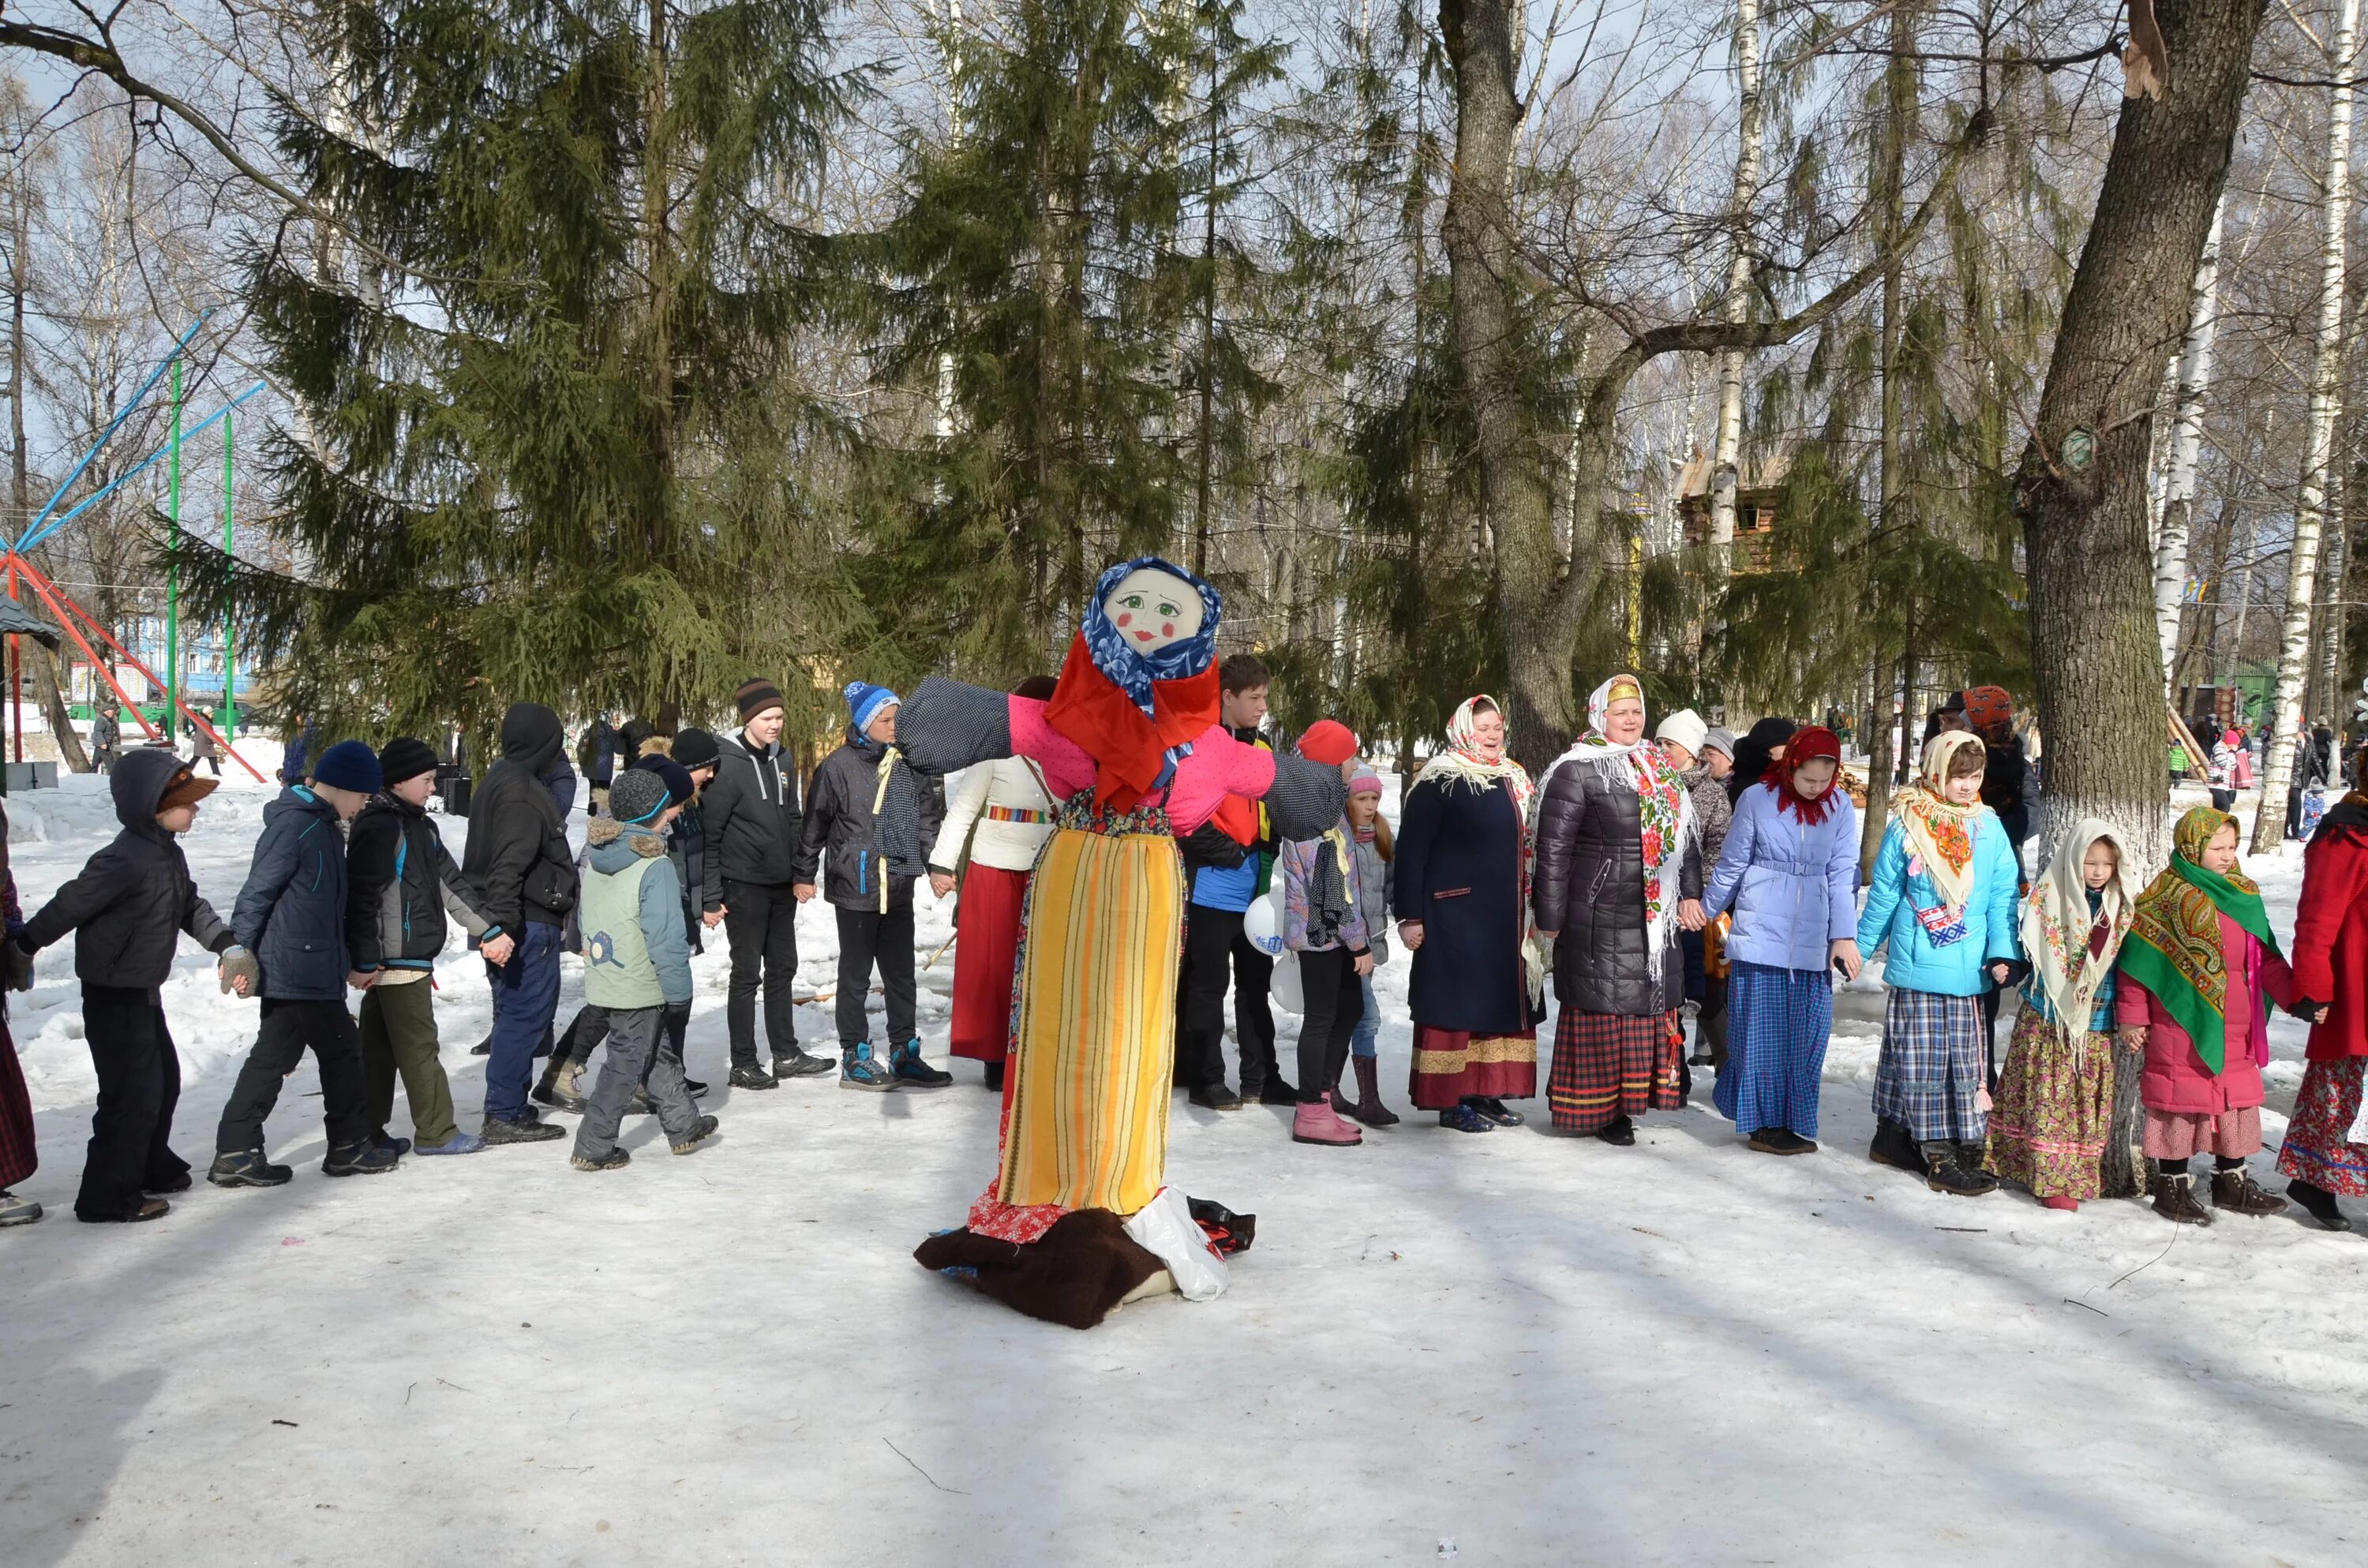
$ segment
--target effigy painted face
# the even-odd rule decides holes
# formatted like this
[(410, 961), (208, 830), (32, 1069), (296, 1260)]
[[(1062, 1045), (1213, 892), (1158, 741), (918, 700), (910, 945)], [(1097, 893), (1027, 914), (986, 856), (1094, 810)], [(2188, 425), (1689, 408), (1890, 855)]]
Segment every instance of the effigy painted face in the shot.
[(1174, 643), (1192, 638), (1200, 631), (1203, 604), (1199, 590), (1183, 579), (1156, 568), (1142, 567), (1125, 575), (1103, 600), (1104, 612), (1135, 653), (1147, 657)]

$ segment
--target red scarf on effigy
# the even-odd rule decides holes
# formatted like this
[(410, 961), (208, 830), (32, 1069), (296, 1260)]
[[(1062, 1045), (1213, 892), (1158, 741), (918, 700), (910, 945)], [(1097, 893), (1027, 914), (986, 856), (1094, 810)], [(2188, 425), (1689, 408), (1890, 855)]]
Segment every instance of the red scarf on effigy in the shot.
[[(1785, 756), (1771, 764), (1761, 778), (1777, 792), (1779, 811), (1795, 813), (1805, 825), (1814, 826), (1825, 822), (1832, 799), (1840, 787), (1839, 776), (1839, 750), (1838, 736), (1828, 728), (1814, 726), (1796, 732), (1786, 744)], [(1799, 792), (1793, 778), (1801, 763), (1818, 759), (1831, 759), (1837, 764), (1837, 777), (1827, 789), (1815, 799), (1804, 798)]]
[(1074, 639), (1045, 716), (1052, 728), (1092, 756), (1097, 764), (1095, 804), (1128, 811), (1146, 798), (1158, 779), (1168, 749), (1192, 743), (1218, 722), (1220, 676), (1213, 662), (1199, 675), (1153, 683), (1154, 717), (1146, 717), (1121, 687), (1097, 669), (1082, 634)]

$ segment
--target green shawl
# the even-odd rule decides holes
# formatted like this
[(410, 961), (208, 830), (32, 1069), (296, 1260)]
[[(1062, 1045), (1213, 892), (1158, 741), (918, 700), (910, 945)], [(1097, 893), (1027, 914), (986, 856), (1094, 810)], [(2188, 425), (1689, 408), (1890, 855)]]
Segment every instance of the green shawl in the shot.
[(2189, 1035), (2199, 1056), (2215, 1075), (2225, 1065), (2226, 970), (2218, 917), (2224, 915), (2260, 940), (2271, 953), (2283, 956), (2269, 924), (2257, 884), (2237, 870), (2222, 877), (2203, 868), (2200, 858), (2214, 835), (2236, 818), (2207, 806), (2188, 811), (2174, 829), (2174, 853), (2169, 864), (2137, 900), (2133, 926), (2121, 952), (2121, 967), (2153, 994)]

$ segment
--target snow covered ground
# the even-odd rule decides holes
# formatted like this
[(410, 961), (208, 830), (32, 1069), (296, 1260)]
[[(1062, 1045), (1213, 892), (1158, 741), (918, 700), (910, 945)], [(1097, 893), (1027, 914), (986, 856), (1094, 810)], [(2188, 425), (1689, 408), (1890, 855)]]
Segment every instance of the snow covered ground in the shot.
[[(38, 1108), (43, 1168), (22, 1186), (52, 1217), (0, 1238), (0, 1562), (202, 1567), (304, 1562), (990, 1564), (1495, 1562), (2357, 1564), (2367, 1560), (2368, 1351), (2361, 1335), (2364, 1242), (2277, 1220), (2175, 1229), (2132, 1202), (2050, 1214), (2019, 1193), (1955, 1200), (1863, 1161), (1880, 993), (1843, 997), (1819, 1156), (1755, 1157), (1706, 1109), (1653, 1118), (1629, 1151), (1527, 1128), (1470, 1137), (1409, 1120), (1348, 1152), (1292, 1145), (1282, 1110), (1176, 1111), (1171, 1178), (1259, 1217), (1259, 1238), (1220, 1301), (1140, 1303), (1087, 1335), (1031, 1322), (912, 1264), (912, 1246), (961, 1216), (992, 1165), (995, 1105), (967, 1063), (951, 1090), (872, 1096), (807, 1080), (768, 1095), (724, 1092), (722, 945), (702, 959), (690, 1053), (723, 1135), (684, 1160), (632, 1122), (630, 1168), (597, 1177), (568, 1169), (565, 1142), (417, 1162), (379, 1180), (324, 1180), (313, 1073), (298, 1073), (269, 1131), (298, 1178), (277, 1191), (193, 1190), (158, 1224), (83, 1227), (69, 1214), (93, 1093), (68, 946), (49, 950), (13, 1018)], [(176, 1144), (199, 1162), (254, 1016), (188, 951), (165, 997), (188, 1077)], [(17, 877), (31, 909), (112, 829), (97, 780), (10, 801)], [(227, 911), (267, 793), (233, 783), (211, 800), (188, 847), (201, 890)], [(474, 961), (454, 955), (439, 971), (446, 1056), (466, 1122), (479, 1101), (486, 1002)], [(1383, 971), (1384, 1084), (1404, 1108), (1404, 957)], [(801, 918), (802, 992), (832, 983), (832, 915), (815, 903)], [(2256, 864), (2281, 928), (2290, 926), (2299, 858)], [(951, 954), (925, 975), (924, 1036), (942, 1041)], [(2280, 1024), (2278, 1082), (2297, 1081), (2301, 1030)], [(947, 908), (924, 898), (923, 956), (946, 937)], [(826, 1009), (802, 1007), (801, 1036), (827, 1040)]]

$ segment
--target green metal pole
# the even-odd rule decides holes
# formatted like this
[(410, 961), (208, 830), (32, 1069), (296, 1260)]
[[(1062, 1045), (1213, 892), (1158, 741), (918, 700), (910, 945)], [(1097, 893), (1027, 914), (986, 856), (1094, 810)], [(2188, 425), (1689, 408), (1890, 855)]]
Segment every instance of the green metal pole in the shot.
[(164, 729), (169, 744), (178, 745), (176, 715), (180, 685), (178, 649), (176, 542), (181, 516), (180, 450), (183, 403), (181, 365), (177, 357), (171, 367), (172, 410), (169, 440), (168, 512), (173, 533), (168, 537)]
[[(233, 499), (234, 453), (233, 411), (225, 408), (223, 415), (223, 437), (224, 455), (222, 494), (223, 530), (223, 551), (234, 565)], [(234, 627), (230, 604), (226, 597), (224, 626), (224, 700), (222, 727), (225, 749), (234, 744), (236, 716)]]

